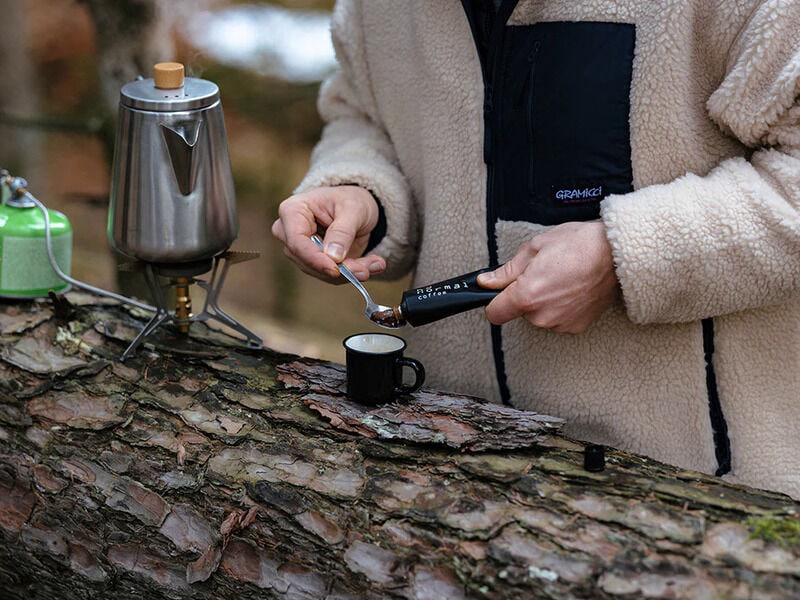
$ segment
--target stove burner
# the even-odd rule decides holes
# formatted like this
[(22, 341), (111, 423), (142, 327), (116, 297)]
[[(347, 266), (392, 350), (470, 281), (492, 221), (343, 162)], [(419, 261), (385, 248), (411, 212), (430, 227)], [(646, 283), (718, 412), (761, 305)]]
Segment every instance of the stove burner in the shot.
[[(218, 297), (230, 266), (237, 263), (255, 259), (261, 254), (256, 251), (232, 251), (228, 250), (211, 259), (186, 263), (163, 264), (138, 261), (121, 265), (121, 269), (143, 273), (156, 304), (156, 312), (123, 353), (120, 360), (123, 361), (134, 352), (144, 339), (163, 323), (173, 322), (183, 334), (188, 334), (191, 323), (199, 321), (215, 320), (244, 336), (247, 346), (254, 349), (263, 349), (263, 343), (261, 339), (221, 309), (218, 305)], [(197, 284), (207, 292), (202, 312), (196, 315), (192, 315), (189, 288), (190, 284)], [(167, 305), (165, 290), (174, 287), (176, 306), (174, 311), (170, 311)], [(195, 277), (211, 271), (210, 277), (206, 281)], [(159, 283), (158, 277), (170, 279), (167, 284)]]
[(214, 259), (207, 259), (198, 261), (183, 263), (143, 263), (150, 265), (156, 275), (169, 278), (178, 278), (180, 277), (189, 278), (206, 273), (213, 268)]

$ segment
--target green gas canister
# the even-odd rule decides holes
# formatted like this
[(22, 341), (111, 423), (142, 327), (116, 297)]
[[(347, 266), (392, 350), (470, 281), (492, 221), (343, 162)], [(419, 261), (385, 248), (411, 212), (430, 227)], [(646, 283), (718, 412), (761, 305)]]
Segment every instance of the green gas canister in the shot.
[[(28, 196), (25, 179), (5, 177), (0, 179), (2, 194), (0, 201), (0, 298), (32, 298), (46, 295), (51, 291), (58, 293), (67, 291), (71, 285), (59, 277), (51, 265), (46, 246), (46, 235), (47, 223), (42, 212)], [(66, 274), (70, 274), (72, 251), (72, 228), (66, 216), (55, 210), (47, 209), (52, 252), (59, 269)]]

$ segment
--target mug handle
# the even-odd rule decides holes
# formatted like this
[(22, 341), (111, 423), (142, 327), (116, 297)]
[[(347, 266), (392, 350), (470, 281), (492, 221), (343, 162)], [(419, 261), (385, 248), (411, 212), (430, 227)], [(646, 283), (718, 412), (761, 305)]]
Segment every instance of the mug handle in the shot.
[(405, 385), (401, 384), (395, 388), (395, 393), (400, 394), (409, 394), (415, 392), (423, 385), (425, 378), (425, 370), (422, 364), (418, 361), (412, 358), (403, 357), (399, 357), (396, 362), (397, 366), (397, 373), (402, 383), (402, 371), (403, 367), (409, 367), (415, 372), (415, 382), (411, 385)]

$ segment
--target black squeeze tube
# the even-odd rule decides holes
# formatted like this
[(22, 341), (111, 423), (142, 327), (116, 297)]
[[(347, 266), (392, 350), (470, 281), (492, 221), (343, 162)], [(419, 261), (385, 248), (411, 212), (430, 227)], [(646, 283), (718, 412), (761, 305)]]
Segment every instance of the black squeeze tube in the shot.
[(426, 324), (457, 314), (486, 305), (503, 290), (482, 289), (478, 284), (477, 279), (478, 275), (485, 272), (493, 271), (493, 268), (484, 268), (479, 270), (433, 284), (407, 290), (403, 292), (402, 299), (399, 309), (407, 323), (415, 327)]

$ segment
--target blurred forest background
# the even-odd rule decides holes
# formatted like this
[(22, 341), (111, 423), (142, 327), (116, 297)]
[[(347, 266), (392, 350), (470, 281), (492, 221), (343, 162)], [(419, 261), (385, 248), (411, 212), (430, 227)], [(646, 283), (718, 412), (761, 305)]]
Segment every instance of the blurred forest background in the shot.
[[(363, 316), (363, 301), (351, 286), (329, 286), (303, 274), (290, 263), (269, 232), (280, 201), (289, 195), (302, 177), (322, 126), (315, 107), (320, 82), (335, 66), (327, 28), (334, 0), (286, 0), (282, 2), (219, 0), (0, 0), (3, 34), (0, 38), (0, 166), (28, 180), (30, 190), (50, 208), (66, 213), (74, 229), (72, 277), (99, 287), (119, 292), (118, 261), (105, 236), (111, 167), (120, 87), (138, 76), (151, 77), (154, 62), (183, 61), (188, 75), (214, 81), (220, 88), (237, 197), (241, 233), (231, 249), (261, 251), (259, 259), (231, 266), (219, 306), (264, 339), (266, 347), (343, 362), (341, 339), (352, 332), (376, 330)], [(396, 303), (409, 281), (367, 283), (372, 295), (383, 304)], [(195, 309), (202, 307), (202, 290), (192, 285)]]

